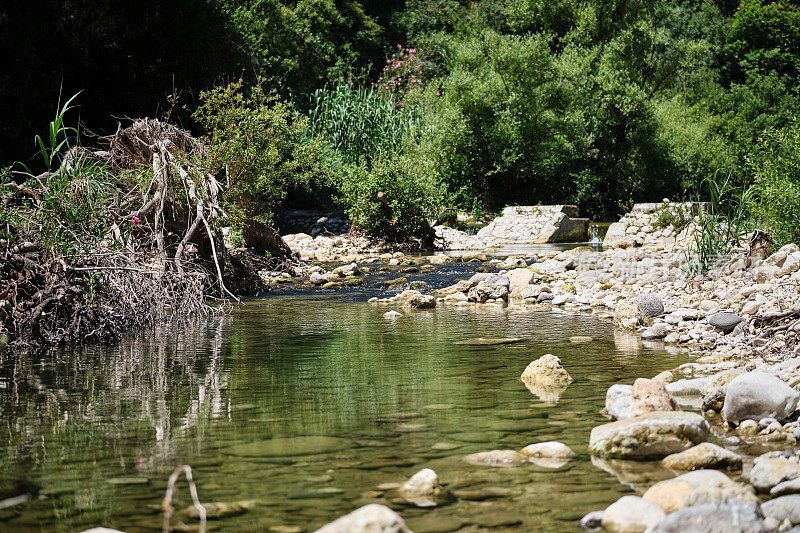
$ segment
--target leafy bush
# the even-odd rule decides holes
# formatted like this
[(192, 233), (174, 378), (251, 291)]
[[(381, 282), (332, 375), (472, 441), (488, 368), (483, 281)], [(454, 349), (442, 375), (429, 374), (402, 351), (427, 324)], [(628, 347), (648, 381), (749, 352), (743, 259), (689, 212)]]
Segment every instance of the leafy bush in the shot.
[(441, 205), (441, 196), (438, 185), (432, 178), (431, 166), (429, 161), (413, 153), (400, 153), (393, 157), (376, 160), (370, 169), (363, 166), (351, 166), (348, 174), (339, 183), (342, 199), (351, 220), (366, 233), (384, 237), (388, 240), (400, 242), (412, 236), (421, 239), (426, 246), (431, 246), (433, 235), (428, 219), (437, 215)]
[(800, 119), (795, 117), (785, 128), (767, 130), (759, 142), (754, 152), (747, 160), (747, 165), (753, 175), (753, 193), (749, 206), (750, 215), (762, 225), (775, 239), (781, 245), (793, 242), (800, 243)]
[(234, 237), (238, 237), (249, 219), (267, 223), (271, 213), (270, 208), (278, 204), (291, 189), (308, 187), (315, 183), (328, 182), (330, 169), (326, 162), (323, 143), (308, 133), (308, 120), (292, 109), (291, 105), (263, 92), (260, 86), (253, 87), (248, 97), (243, 94), (241, 81), (201, 93), (202, 104), (193, 115), (207, 131), (208, 150), (201, 164), (212, 174), (224, 176), (220, 181), (227, 186), (220, 199), (221, 204), (228, 212)]

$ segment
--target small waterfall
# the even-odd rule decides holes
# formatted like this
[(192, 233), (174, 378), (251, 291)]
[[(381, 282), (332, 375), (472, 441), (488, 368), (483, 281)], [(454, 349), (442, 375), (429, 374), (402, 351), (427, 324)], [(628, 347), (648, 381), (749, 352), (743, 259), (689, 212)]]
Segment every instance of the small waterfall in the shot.
[(596, 224), (590, 224), (589, 230), (591, 238), (589, 243), (593, 245), (602, 245), (601, 231), (600, 227)]

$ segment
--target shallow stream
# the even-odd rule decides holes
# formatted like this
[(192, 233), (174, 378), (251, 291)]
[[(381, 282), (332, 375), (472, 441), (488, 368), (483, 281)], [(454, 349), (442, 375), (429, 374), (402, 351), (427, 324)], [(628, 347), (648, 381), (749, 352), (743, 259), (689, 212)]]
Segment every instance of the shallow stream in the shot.
[[(201, 501), (236, 503), (234, 516), (208, 522), (212, 531), (310, 531), (367, 502), (379, 501), (397, 508), (413, 531), (578, 531), (577, 521), (587, 512), (604, 507), (632, 489), (591, 462), (586, 450), (590, 428), (606, 421), (600, 414), (606, 389), (615, 382), (652, 375), (686, 361), (686, 355), (667, 353), (661, 345), (643, 346), (638, 337), (615, 334), (612, 324), (587, 315), (548, 311), (509, 311), (488, 307), (461, 308), (445, 305), (388, 322), (382, 314), (392, 307), (364, 303), (378, 291), (367, 287), (344, 294), (282, 294), (248, 302), (227, 315), (207, 318), (188, 325), (162, 327), (115, 347), (23, 357), (0, 353), (0, 500), (26, 492), (35, 494), (31, 502), (0, 510), (0, 531), (78, 531), (98, 524), (130, 532), (160, 531), (163, 522), (160, 507), (170, 473), (177, 464), (191, 464)], [(579, 454), (565, 466), (554, 470), (531, 464), (509, 468), (477, 467), (462, 461), (465, 454), (495, 449), (517, 449), (546, 439), (564, 442)], [(375, 491), (380, 484), (401, 482), (423, 467), (433, 467), (448, 490), (462, 495), (433, 508), (406, 507), (389, 492)], [(557, 400), (536, 398), (518, 379), (526, 365), (546, 352), (556, 354), (575, 380)], [(180, 512), (192, 502), (181, 479), (174, 503), (178, 510), (171, 524), (193, 531), (198, 523)], [(519, 337), (519, 343), (489, 346), (456, 344), (474, 337)], [(577, 334), (595, 338), (588, 344), (573, 344), (568, 339)]]

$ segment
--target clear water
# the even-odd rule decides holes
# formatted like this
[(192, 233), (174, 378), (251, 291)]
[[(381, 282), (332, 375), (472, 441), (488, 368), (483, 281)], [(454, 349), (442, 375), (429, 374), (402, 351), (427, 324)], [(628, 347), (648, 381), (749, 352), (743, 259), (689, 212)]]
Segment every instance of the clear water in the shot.
[[(367, 502), (379, 501), (397, 508), (413, 531), (572, 531), (583, 514), (605, 506), (632, 489), (591, 462), (586, 450), (590, 428), (605, 421), (599, 413), (607, 387), (614, 382), (652, 375), (686, 361), (684, 355), (667, 353), (658, 345), (645, 347), (634, 337), (615, 335), (612, 325), (589, 316), (551, 312), (510, 312), (490, 307), (458, 308), (448, 306), (407, 315), (390, 324), (382, 315), (388, 308), (360, 302), (370, 294), (286, 295), (248, 302), (228, 316), (209, 318), (189, 326), (165, 327), (116, 347), (30, 357), (0, 355), (0, 499), (38, 490), (32, 501), (0, 511), (1, 531), (75, 531), (101, 525), (135, 533), (161, 530), (160, 506), (169, 474), (179, 463), (192, 465), (202, 502), (241, 502), (245, 513), (209, 522), (211, 531), (269, 531), (269, 527), (296, 526), (307, 532)], [(402, 505), (392, 492), (375, 491), (379, 484), (401, 482), (423, 467), (433, 468), (450, 491), (472, 491), (472, 498), (488, 487), (506, 488), (504, 497), (481, 500), (454, 498), (439, 507), (424, 509)], [(553, 470), (531, 464), (510, 468), (489, 468), (466, 464), (463, 455), (494, 449), (516, 449), (543, 440), (562, 440), (579, 454), (567, 466)], [(554, 404), (540, 400), (525, 388), (518, 378), (527, 363), (545, 353), (556, 353), (575, 380)], [(179, 511), (191, 503), (184, 483), (179, 481), (172, 524), (191, 531), (198, 523)], [(522, 337), (522, 343), (493, 346), (467, 346), (454, 343), (472, 337)], [(571, 344), (572, 335), (590, 335), (596, 340), (588, 344)], [(627, 481), (635, 481), (637, 473), (617, 472)]]

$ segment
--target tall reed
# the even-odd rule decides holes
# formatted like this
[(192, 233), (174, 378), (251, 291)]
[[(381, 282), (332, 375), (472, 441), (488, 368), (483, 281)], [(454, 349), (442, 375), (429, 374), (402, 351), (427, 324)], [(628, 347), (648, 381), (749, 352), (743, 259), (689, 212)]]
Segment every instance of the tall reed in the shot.
[(722, 178), (717, 171), (713, 177), (704, 179), (703, 185), (709, 195), (707, 204), (701, 204), (695, 223), (693, 239), (686, 253), (686, 273), (690, 276), (702, 275), (726, 259), (733, 249), (741, 244), (753, 226), (748, 214), (747, 206), (753, 189), (740, 187), (733, 183), (730, 174)]
[(318, 89), (310, 98), (309, 112), (311, 133), (322, 136), (346, 163), (371, 167), (374, 162), (386, 156), (390, 156), (398, 151), (406, 135), (415, 135), (420, 131), (422, 124), (422, 114), (419, 107), (399, 107), (390, 99), (383, 97), (373, 88), (352, 88), (342, 83), (332, 88)]

